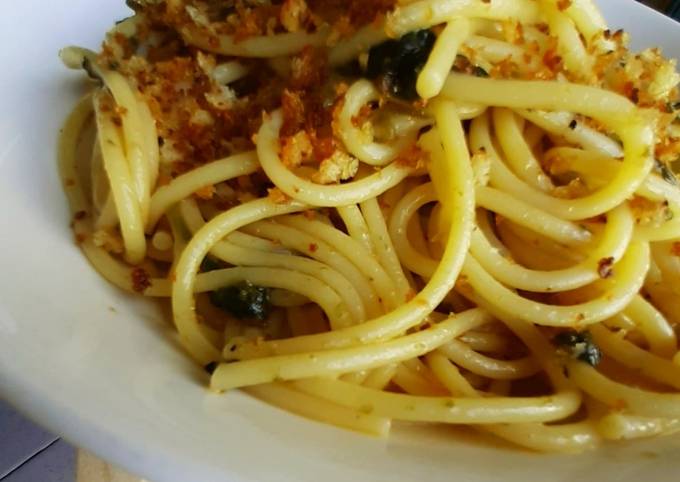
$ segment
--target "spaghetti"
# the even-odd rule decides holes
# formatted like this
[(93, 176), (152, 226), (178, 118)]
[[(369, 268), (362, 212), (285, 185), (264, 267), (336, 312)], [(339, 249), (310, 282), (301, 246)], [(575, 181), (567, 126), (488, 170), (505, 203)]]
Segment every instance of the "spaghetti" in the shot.
[(133, 0), (134, 15), (111, 29), (99, 53), (71, 46), (60, 52), (66, 66), (85, 69), (95, 85), (68, 117), (60, 142), (60, 166), (78, 244), (103, 277), (126, 291), (169, 300), (181, 344), (209, 373), (213, 392), (237, 388), (300, 415), (370, 434), (387, 435), (392, 420), (465, 424), (537, 451), (581, 452), (608, 441), (670, 434), (680, 429), (680, 309), (680, 187), (674, 175), (680, 155), (680, 98), (675, 64), (654, 48), (635, 54), (627, 49), (627, 33), (610, 31), (591, 0), (332, 0), (236, 1)]

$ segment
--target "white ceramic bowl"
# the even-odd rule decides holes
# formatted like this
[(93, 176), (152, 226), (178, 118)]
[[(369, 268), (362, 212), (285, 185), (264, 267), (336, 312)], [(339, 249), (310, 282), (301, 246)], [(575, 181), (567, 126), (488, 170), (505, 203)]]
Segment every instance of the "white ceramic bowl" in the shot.
[[(72, 240), (65, 200), (57, 177), (55, 153), (57, 131), (77, 96), (80, 74), (65, 71), (57, 59), (58, 48), (72, 43), (96, 47), (110, 23), (127, 15), (123, 1), (51, 0), (14, 2), (0, 16), (0, 250), (0, 395), (41, 424), (97, 454), (157, 482), (279, 481), (414, 480), (520, 481), (529, 480), (678, 480), (680, 438), (652, 440), (621, 445), (576, 457), (539, 455), (500, 445), (495, 447), (447, 427), (428, 429), (397, 426), (389, 440), (377, 440), (295, 417), (236, 392), (221, 396), (209, 395), (204, 388), (206, 378), (177, 347), (172, 330), (153, 306), (124, 294), (107, 284), (90, 268)], [(668, 55), (680, 56), (680, 26), (631, 0), (600, 0), (611, 25), (631, 31), (636, 46), (660, 45)]]

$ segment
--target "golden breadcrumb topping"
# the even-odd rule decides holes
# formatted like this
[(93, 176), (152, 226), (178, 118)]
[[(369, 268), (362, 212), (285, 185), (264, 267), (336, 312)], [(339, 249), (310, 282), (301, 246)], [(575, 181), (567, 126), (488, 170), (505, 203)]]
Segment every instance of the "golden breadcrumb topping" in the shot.
[[(161, 157), (160, 185), (199, 165), (253, 148), (255, 136), (262, 123), (263, 114), (280, 108), (284, 119), (280, 135), (280, 156), (285, 164), (304, 177), (321, 184), (338, 183), (352, 179), (358, 171), (358, 161), (346, 151), (340, 138), (338, 119), (348, 85), (365, 74), (367, 51), (347, 65), (330, 68), (325, 47), (306, 46), (297, 54), (272, 60), (235, 58), (202, 51), (184, 41), (183, 29), (189, 26), (215, 38), (229, 34), (237, 43), (252, 37), (301, 32), (312, 34), (327, 29), (329, 45), (351, 36), (358, 28), (381, 19), (395, 7), (395, 0), (168, 0), (129, 0), (137, 13), (136, 34), (128, 37), (116, 31), (108, 35), (100, 56), (100, 66), (126, 75), (146, 101), (157, 124)], [(625, 96), (645, 111), (656, 135), (655, 156), (660, 169), (668, 169), (680, 156), (680, 105), (675, 61), (663, 58), (659, 49), (648, 49), (636, 54), (629, 51), (627, 33), (606, 31), (586, 42), (595, 66), (587, 79), (566, 68), (556, 37), (551, 36), (547, 23), (524, 28), (519, 22), (508, 20), (500, 23), (498, 37), (523, 52), (490, 62), (470, 45), (462, 45), (452, 69), (472, 75), (505, 78), (573, 81), (605, 88)], [(266, 193), (272, 186), (265, 176), (258, 174), (198, 190), (196, 196), (224, 207)], [(407, 108), (421, 113), (426, 101), (405, 101), (385, 92), (379, 101), (367, 104), (351, 120), (356, 127), (372, 137), (378, 111)], [(579, 197), (589, 190), (580, 179), (570, 179), (556, 188), (555, 195), (566, 198)], [(418, 167), (425, 165), (425, 154), (414, 145), (407, 146), (396, 161)], [(579, 117), (578, 122), (616, 138), (596, 121)], [(570, 6), (569, 0), (558, 3), (560, 10)], [(118, 118), (126, 113), (116, 111), (112, 115)], [(430, 29), (436, 34), (441, 26)], [(378, 78), (378, 88), (385, 88)]]

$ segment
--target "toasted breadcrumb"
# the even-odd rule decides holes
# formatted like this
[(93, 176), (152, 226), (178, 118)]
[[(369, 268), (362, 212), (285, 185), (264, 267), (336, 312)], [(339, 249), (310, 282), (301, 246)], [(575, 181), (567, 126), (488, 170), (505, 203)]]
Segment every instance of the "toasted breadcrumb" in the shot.
[(150, 288), (151, 284), (150, 277), (148, 272), (142, 268), (137, 267), (133, 269), (131, 273), (132, 289), (136, 292), (140, 293), (144, 293), (149, 286)]
[(117, 235), (103, 229), (95, 230), (92, 236), (92, 241), (95, 246), (105, 249), (108, 253), (121, 254), (124, 252), (124, 245), (122, 239)]
[(283, 204), (287, 203), (290, 199), (285, 193), (278, 188), (272, 188), (268, 189), (268, 198), (273, 202), (277, 204)]
[(319, 184), (332, 184), (348, 180), (354, 177), (358, 171), (359, 163), (358, 159), (340, 150), (336, 150), (331, 156), (321, 162), (318, 172), (313, 175), (312, 180)]
[(280, 21), (284, 28), (289, 32), (297, 32), (303, 29), (310, 16), (310, 12), (306, 3), (305, 0), (285, 0), (281, 6), (280, 17)]
[(416, 169), (424, 168), (429, 158), (429, 153), (425, 151), (415, 144), (405, 149), (395, 158), (394, 162), (404, 166), (410, 167)]
[(672, 245), (671, 250), (671, 254), (675, 256), (679, 256), (680, 258), (680, 242), (674, 242)]
[(312, 158), (314, 151), (314, 149), (309, 136), (306, 131), (301, 130), (292, 136), (284, 137), (281, 142), (281, 159), (284, 164), (289, 167), (294, 167), (298, 166)]
[(195, 192), (196, 197), (203, 200), (208, 200), (212, 199), (215, 193), (215, 191), (214, 186), (210, 185), (201, 188)]
[[(335, 71), (327, 62), (328, 47), (348, 37), (369, 23), (380, 25), (397, 4), (396, 0), (236, 0), (228, 2), (133, 0), (139, 19), (136, 35), (130, 37), (114, 32), (108, 35), (97, 63), (103, 68), (116, 71), (125, 76), (150, 109), (158, 132), (160, 156), (159, 186), (169, 183), (172, 179), (199, 166), (256, 147), (256, 134), (266, 116), (281, 108), (284, 120), (280, 133), (280, 158), (291, 169), (304, 165), (315, 182), (333, 184), (354, 178), (359, 162), (343, 151), (337, 115), (342, 107), (344, 93), (353, 80)], [(654, 158), (670, 168), (680, 156), (680, 80), (675, 61), (664, 59), (659, 48), (633, 53), (628, 49), (629, 35), (623, 31), (605, 31), (583, 42), (595, 65), (593, 78), (581, 79), (565, 69), (559, 44), (547, 24), (537, 24), (531, 30), (513, 20), (500, 23), (500, 34), (512, 45), (522, 46), (522, 57), (510, 56), (492, 62), (467, 44), (460, 47), (453, 69), (471, 75), (489, 75), (494, 78), (539, 79), (586, 83), (617, 92), (636, 103), (655, 133)], [(277, 63), (266, 59), (239, 59), (244, 72), (228, 82), (219, 82), (215, 70), (233, 59), (190, 47), (185, 41), (183, 30), (189, 27), (206, 34), (217, 43), (223, 35), (233, 36), (237, 42), (256, 36), (295, 32), (317, 33), (321, 27), (330, 33), (326, 47), (307, 47)], [(252, 175), (253, 182), (227, 181), (221, 189), (230, 196), (216, 196), (214, 187), (205, 187), (195, 194), (201, 202), (228, 207), (261, 196), (272, 186), (265, 176)], [(368, 139), (379, 134), (379, 121), (371, 123), (375, 105), (364, 105), (352, 121)], [(639, 222), (661, 222), (671, 211), (658, 203), (652, 206), (635, 199)], [(394, 161), (417, 169), (426, 165), (426, 154), (414, 145), (403, 150)], [(578, 179), (556, 188), (555, 196), (573, 198), (590, 192)], [(609, 136), (614, 136), (600, 122), (585, 117), (578, 122)], [(128, 113), (112, 104), (107, 110), (121, 125)], [(563, 11), (571, 7), (571, 0), (561, 0), (555, 4)], [(393, 99), (386, 98), (380, 101), (392, 105)]]

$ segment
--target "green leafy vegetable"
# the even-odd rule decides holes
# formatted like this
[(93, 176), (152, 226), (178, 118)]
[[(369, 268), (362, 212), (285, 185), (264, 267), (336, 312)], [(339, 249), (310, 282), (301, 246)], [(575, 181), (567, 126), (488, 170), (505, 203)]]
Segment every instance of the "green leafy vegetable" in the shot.
[(425, 29), (406, 34), (397, 40), (389, 40), (371, 48), (369, 54), (366, 70), (367, 77), (372, 79), (381, 78), (382, 89), (391, 95), (406, 100), (416, 100), (418, 96), (416, 89), (416, 83), (418, 75), (427, 61), (436, 39), (435, 33)]
[(204, 366), (204, 370), (209, 374), (212, 375), (218, 366), (219, 365), (218, 362), (212, 361), (214, 362), (210, 362)]
[(82, 61), (82, 67), (90, 78), (97, 81), (103, 84), (103, 80), (95, 70), (92, 65), (89, 59), (90, 58), (84, 57)]
[(246, 281), (232, 286), (221, 288), (210, 293), (210, 299), (213, 305), (221, 309), (230, 313), (240, 319), (247, 319), (263, 321), (267, 318), (271, 307), (269, 290)]
[(218, 270), (223, 268), (224, 266), (219, 260), (211, 256), (206, 256), (203, 260), (201, 264), (201, 271), (202, 273)]
[(661, 176), (665, 181), (671, 184), (678, 185), (678, 181), (675, 175), (670, 167), (666, 164), (655, 158), (655, 169)]
[(677, 110), (680, 110), (680, 102), (676, 102), (672, 103), (673, 102), (667, 102), (665, 108), (666, 106), (666, 112), (668, 113), (672, 113)]
[(476, 65), (473, 69), (473, 75), (474, 75), (478, 77), (489, 77), (489, 73), (484, 69), (481, 67)]
[(567, 352), (571, 357), (587, 363), (592, 366), (597, 366), (601, 360), (601, 351), (593, 341), (589, 332), (564, 331), (555, 336), (553, 342), (559, 347)]

